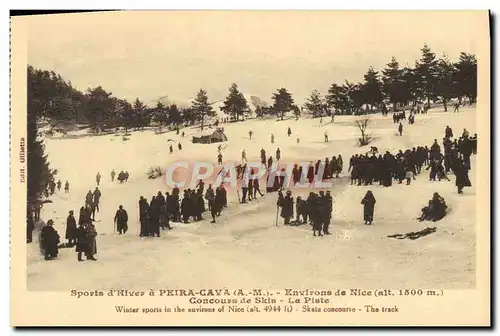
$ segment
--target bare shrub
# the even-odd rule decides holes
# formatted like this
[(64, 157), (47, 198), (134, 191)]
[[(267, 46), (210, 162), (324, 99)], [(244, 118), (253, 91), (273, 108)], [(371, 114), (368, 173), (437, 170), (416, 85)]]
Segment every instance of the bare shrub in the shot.
[(371, 133), (368, 133), (367, 130), (371, 123), (371, 121), (370, 117), (364, 117), (357, 120), (355, 121), (356, 125), (360, 131), (361, 135), (361, 137), (357, 139), (358, 144), (360, 147), (365, 146), (369, 144), (374, 140)]

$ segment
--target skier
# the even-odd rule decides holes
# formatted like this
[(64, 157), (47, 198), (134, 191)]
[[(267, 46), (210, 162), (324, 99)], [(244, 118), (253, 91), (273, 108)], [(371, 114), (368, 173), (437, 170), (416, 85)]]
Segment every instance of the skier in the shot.
[(99, 186), (101, 178), (101, 176), (99, 172), (98, 172), (96, 176), (96, 184)]
[(65, 193), (69, 193), (69, 183), (66, 179), (65, 186), (65, 190), (64, 188), (65, 192)]
[(246, 153), (245, 149), (243, 149), (241, 154), (242, 160), (242, 162), (247, 162)]
[(218, 165), (222, 165), (223, 163), (223, 157), (221, 153), (219, 153), (217, 157), (218, 157)]
[(398, 131), (400, 136), (402, 136), (403, 128), (403, 126), (401, 122), (399, 124)]
[(252, 138), (253, 133), (251, 129), (249, 132), (249, 140), (253, 139)]
[(288, 137), (290, 137), (292, 133), (291, 129), (289, 126), (288, 129), (287, 133)]
[(459, 111), (459, 109), (460, 105), (458, 102), (454, 104), (454, 113), (460, 112)]
[(114, 181), (114, 180), (116, 173), (114, 169), (111, 171), (111, 179), (113, 183)]
[(60, 178), (57, 183), (57, 190), (60, 191), (62, 183), (61, 184)]
[(276, 160), (279, 161), (281, 157), (281, 155), (280, 157), (281, 152), (279, 148), (277, 148), (276, 153)]
[(325, 131), (324, 136), (324, 140), (325, 142), (329, 142), (328, 133), (329, 132)]
[(275, 138), (273, 133), (271, 133), (271, 143), (274, 144), (274, 140)]
[(126, 211), (127, 210), (124, 210), (122, 205), (119, 205), (119, 208), (116, 213), (114, 218), (114, 222), (117, 226), (117, 230), (119, 234), (124, 234), (126, 233), (128, 229), (128, 224), (127, 226), (128, 220), (128, 215)]

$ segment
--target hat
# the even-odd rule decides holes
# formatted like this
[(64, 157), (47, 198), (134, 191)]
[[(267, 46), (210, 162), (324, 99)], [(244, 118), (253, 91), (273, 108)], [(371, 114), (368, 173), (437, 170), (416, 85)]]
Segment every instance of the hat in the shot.
[(51, 219), (50, 218), (47, 222), (47, 225), (52, 226), (54, 223), (55, 222)]

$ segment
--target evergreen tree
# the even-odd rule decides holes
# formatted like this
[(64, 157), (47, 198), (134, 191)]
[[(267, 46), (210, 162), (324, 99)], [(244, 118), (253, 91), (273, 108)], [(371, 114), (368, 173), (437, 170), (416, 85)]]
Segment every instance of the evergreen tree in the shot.
[(163, 103), (160, 101), (158, 101), (156, 106), (153, 111), (152, 120), (156, 123), (160, 130), (161, 132), (162, 127), (168, 124), (168, 117), (167, 110)]
[(399, 68), (399, 64), (396, 59), (392, 57), (390, 62), (387, 64), (387, 68), (383, 70), (382, 74), (383, 74), (382, 80), (383, 84), (383, 90), (389, 101), (393, 106), (393, 111), (396, 111), (397, 104), (401, 102), (402, 90), (402, 85), (403, 81), (402, 79), (403, 71)]
[(326, 103), (329, 109), (335, 111), (334, 114), (344, 114), (347, 112), (348, 104), (348, 98), (344, 87), (338, 85), (333, 83), (330, 87), (326, 96)]
[(114, 104), (111, 98), (112, 94), (107, 92), (100, 86), (93, 89), (89, 88), (87, 93), (88, 99), (87, 107), (88, 111), (87, 119), (96, 130), (102, 128), (106, 122), (112, 121), (112, 115), (114, 112)]
[(43, 139), (39, 137), (37, 126), (37, 121), (42, 114), (39, 109), (44, 104), (39, 100), (39, 96), (34, 87), (28, 81), (27, 104), (27, 137), (26, 141), (27, 165), (27, 200), (29, 209), (33, 205), (37, 204), (43, 197), (44, 193), (47, 189), (48, 185), (54, 178), (57, 174), (57, 170), (51, 169), (45, 150)]
[(306, 109), (312, 114), (313, 118), (315, 118), (323, 116), (326, 112), (327, 106), (326, 107), (326, 102), (318, 90), (315, 89), (308, 98), (305, 104)]
[(442, 98), (445, 112), (447, 111), (447, 104), (453, 96), (454, 88), (455, 68), (446, 55), (438, 61), (438, 77), (437, 94)]
[(134, 113), (134, 110), (131, 104), (125, 100), (119, 100), (117, 101), (116, 112), (118, 119), (118, 125), (125, 128), (125, 133), (128, 134), (128, 130), (136, 125)]
[(274, 100), (273, 107), (272, 109), (275, 113), (280, 115), (281, 120), (283, 120), (284, 116), (285, 113), (293, 110), (294, 102), (294, 101), (291, 94), (284, 88), (280, 88), (275, 94), (274, 92), (272, 99)]
[(374, 106), (379, 108), (382, 103), (383, 99), (382, 90), (382, 84), (380, 80), (378, 71), (376, 71), (371, 67), (370, 67), (364, 77), (363, 91), (365, 96), (364, 103), (369, 104), (370, 106), (370, 111), (372, 111)]
[(456, 85), (456, 95), (459, 99), (460, 102), (464, 96), (469, 98), (470, 104), (475, 103), (477, 96), (477, 63), (476, 56), (472, 54), (462, 52), (460, 55), (459, 60), (455, 65), (456, 71), (455, 79)]
[(140, 98), (136, 98), (133, 105), (133, 109), (135, 120), (135, 125), (137, 129), (144, 129), (145, 126), (149, 125), (150, 121), (151, 111), (138, 99)]
[(208, 101), (207, 92), (202, 89), (201, 88), (192, 104), (192, 108), (191, 106), (192, 111), (196, 117), (196, 121), (197, 120), (201, 121), (201, 129), (203, 132), (205, 117), (210, 117), (216, 115), (211, 105)]
[(419, 85), (422, 91), (424, 97), (427, 101), (427, 105), (430, 106), (430, 100), (436, 98), (437, 94), (438, 62), (436, 56), (425, 43), (424, 46), (421, 50), (422, 54), (420, 60), (416, 62), (415, 72), (419, 81)]
[(167, 105), (166, 111), (168, 118), (168, 119), (167, 123), (173, 125), (178, 125), (182, 123), (182, 119), (181, 112), (177, 106), (176, 104), (172, 104), (168, 106)]
[(246, 100), (242, 93), (240, 93), (237, 86), (234, 82), (229, 89), (229, 94), (226, 98), (221, 109), (224, 113), (228, 114), (232, 120), (238, 121), (241, 115), (243, 120), (244, 113), (249, 113), (250, 109)]

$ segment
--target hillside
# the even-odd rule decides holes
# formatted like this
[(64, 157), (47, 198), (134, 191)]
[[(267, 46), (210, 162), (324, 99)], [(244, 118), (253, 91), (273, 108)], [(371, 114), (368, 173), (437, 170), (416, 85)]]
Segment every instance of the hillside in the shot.
[[(352, 116), (338, 116), (332, 125), (325, 120), (321, 126), (318, 119), (260, 120), (256, 119), (223, 125), (229, 141), (224, 144), (224, 160), (239, 161), (242, 149), (246, 149), (248, 160), (259, 160), (261, 147), (273, 156), (277, 146), (281, 149), (282, 160), (298, 162), (322, 159), (340, 154), (344, 157), (344, 171), (331, 190), (335, 201), (331, 229), (332, 235), (327, 237), (313, 237), (308, 225), (296, 227), (275, 226), (277, 194), (270, 194), (248, 204), (238, 204), (235, 190), (229, 190), (229, 207), (214, 225), (207, 220), (188, 224), (174, 223), (171, 231), (162, 233), (162, 238), (138, 238), (137, 202), (140, 195), (149, 199), (159, 191), (170, 191), (162, 179), (148, 180), (146, 173), (151, 166), (167, 167), (171, 162), (181, 160), (216, 161), (218, 144), (191, 144), (191, 136), (199, 133), (196, 128), (186, 129), (185, 139), (173, 132), (157, 135), (151, 130), (133, 132), (129, 140), (124, 142), (120, 136), (107, 135), (74, 139), (46, 139), (46, 146), (52, 167), (57, 168), (62, 182), (70, 180), (71, 193), (56, 192), (52, 199), (53, 203), (45, 205), (41, 215), (44, 220), (52, 218), (59, 233), (64, 238), (66, 216), (69, 210), (78, 211), (88, 190), (95, 188), (95, 176), (98, 171), (103, 177), (100, 188), (102, 192), (101, 213), (96, 215), (98, 262), (77, 263), (75, 249), (61, 249), (58, 261), (45, 262), (39, 252), (37, 244), (28, 244), (28, 290), (46, 290), (179, 287), (190, 288), (231, 287), (298, 288), (311, 286), (315, 288), (348, 287), (355, 281), (358, 287), (432, 288), (469, 288), (475, 286), (475, 214), (476, 156), (472, 157), (471, 179), (473, 187), (465, 189), (464, 195), (457, 195), (453, 174), (450, 182), (429, 182), (425, 171), (409, 186), (396, 184), (388, 188), (376, 185), (369, 186), (377, 200), (374, 225), (363, 226), (361, 199), (369, 187), (350, 185), (347, 177), (348, 159), (353, 154), (366, 152), (369, 148), (356, 147), (356, 139), (359, 135)], [(475, 106), (462, 108), (461, 113), (444, 112), (440, 109), (433, 109), (426, 115), (417, 115), (414, 126), (404, 122), (403, 137), (398, 137), (391, 116), (374, 115), (371, 130), (376, 139), (373, 143), (381, 152), (403, 150), (420, 145), (431, 145), (433, 140), (442, 138), (446, 125), (452, 127), (456, 136), (465, 126), (471, 134), (476, 133)], [(434, 192), (439, 192), (452, 209), (449, 215), (437, 223), (419, 222), (415, 219)], [(114, 233), (112, 220), (119, 204), (129, 212), (129, 231), (124, 237)], [(393, 234), (417, 231), (435, 226), (436, 232), (416, 240), (387, 238)], [(111, 183), (109, 174), (112, 169), (130, 172), (129, 183)], [(329, 132), (330, 143), (322, 141), (325, 129)], [(294, 133), (290, 138), (285, 135), (289, 125)], [(174, 144), (174, 155), (167, 152), (170, 144)], [(270, 133), (275, 134), (275, 144), (270, 143)], [(177, 152), (177, 142), (182, 142), (183, 150)], [(251, 141), (247, 138), (250, 128), (254, 134)]]

